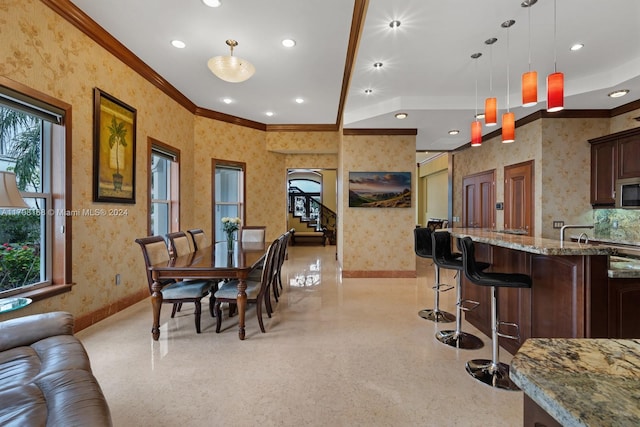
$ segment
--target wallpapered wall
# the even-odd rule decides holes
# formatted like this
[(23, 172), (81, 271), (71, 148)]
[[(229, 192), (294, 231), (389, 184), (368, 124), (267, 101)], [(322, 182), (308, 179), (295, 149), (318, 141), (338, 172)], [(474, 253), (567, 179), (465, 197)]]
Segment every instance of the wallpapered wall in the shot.
[[(415, 225), (415, 190), (416, 186), (415, 159), (415, 136), (343, 136), (339, 173), (344, 177), (339, 184), (342, 209), (341, 216), (342, 220), (338, 238), (342, 245), (343, 277), (349, 277), (415, 277), (416, 263), (413, 244), (413, 229)], [(412, 208), (348, 208), (348, 177), (349, 171), (371, 172), (382, 171), (412, 172)]]

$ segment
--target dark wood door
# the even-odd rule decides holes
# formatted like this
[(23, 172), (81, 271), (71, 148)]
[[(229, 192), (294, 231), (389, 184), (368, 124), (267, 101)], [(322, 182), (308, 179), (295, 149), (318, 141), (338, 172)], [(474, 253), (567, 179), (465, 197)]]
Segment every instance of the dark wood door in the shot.
[(608, 338), (618, 338), (623, 339), (640, 337), (640, 322), (638, 322), (638, 307), (640, 307), (640, 279), (636, 278), (618, 278), (609, 280), (609, 306), (608, 313), (609, 317), (608, 322), (609, 327)]
[(613, 206), (615, 202), (615, 195), (616, 163), (617, 159), (616, 154), (616, 140), (591, 145), (591, 204), (595, 206), (604, 206), (609, 205)]
[(463, 177), (463, 201), (462, 226), (472, 228), (495, 228), (495, 171), (491, 170)]
[(528, 235), (533, 235), (533, 217), (532, 213), (534, 204), (533, 196), (534, 160), (529, 161), (505, 167), (504, 173), (505, 177), (504, 192), (505, 197), (504, 210), (504, 229), (511, 229), (526, 230)]

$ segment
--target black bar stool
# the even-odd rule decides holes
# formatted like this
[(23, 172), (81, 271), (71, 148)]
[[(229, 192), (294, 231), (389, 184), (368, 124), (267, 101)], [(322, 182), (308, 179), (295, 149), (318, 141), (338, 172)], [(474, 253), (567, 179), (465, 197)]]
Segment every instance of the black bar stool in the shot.
[[(500, 322), (498, 314), (497, 288), (501, 287), (520, 288), (531, 288), (532, 282), (530, 275), (514, 273), (483, 273), (476, 266), (473, 241), (468, 237), (464, 237), (461, 241), (462, 256), (465, 275), (469, 281), (477, 285), (491, 287), (492, 360), (480, 359), (471, 360), (466, 363), (466, 369), (468, 373), (478, 380), (493, 387), (508, 390), (520, 390), (509, 378), (509, 365), (499, 362), (499, 342), (498, 337), (513, 339), (519, 339), (519, 330), (517, 324), (505, 322)], [(500, 325), (508, 325), (516, 328), (517, 336), (506, 334), (499, 331)]]
[[(418, 314), (422, 318), (436, 322), (446, 323), (455, 321), (456, 317), (452, 314), (439, 309), (439, 293), (452, 289), (452, 286), (442, 286), (440, 283), (440, 275), (439, 266), (435, 264), (435, 274), (434, 299), (434, 309), (422, 309)], [(433, 259), (432, 250), (432, 241), (431, 237), (432, 231), (430, 228), (414, 228), (415, 248), (415, 252), (418, 257)]]
[[(456, 283), (457, 289), (456, 294), (456, 326), (455, 330), (447, 330), (439, 331), (435, 334), (438, 341), (450, 346), (461, 349), (479, 349), (484, 345), (481, 339), (471, 334), (461, 331), (462, 315), (462, 311), (469, 311), (477, 307), (479, 303), (475, 301), (467, 300), (463, 300), (462, 295), (462, 287), (461, 278), (463, 267), (462, 259), (454, 255), (451, 250), (451, 236), (449, 232), (445, 231), (432, 232), (432, 238), (433, 260), (436, 265), (441, 268), (456, 270)], [(488, 268), (491, 264), (477, 262), (476, 267), (481, 270)]]

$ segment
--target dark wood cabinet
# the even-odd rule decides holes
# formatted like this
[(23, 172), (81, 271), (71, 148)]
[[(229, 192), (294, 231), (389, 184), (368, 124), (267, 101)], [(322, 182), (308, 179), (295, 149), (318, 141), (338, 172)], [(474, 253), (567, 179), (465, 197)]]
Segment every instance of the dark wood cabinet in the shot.
[(640, 127), (589, 140), (591, 147), (591, 202), (594, 207), (615, 206), (615, 183), (617, 179), (633, 178), (640, 177)]
[(561, 427), (563, 426), (530, 398), (526, 395), (524, 395), (524, 420), (523, 427)]
[(636, 338), (640, 337), (640, 324), (637, 313), (640, 306), (640, 278), (614, 278), (609, 280), (609, 313), (608, 317), (609, 333), (609, 337), (623, 339)]
[(591, 145), (591, 204), (595, 206), (613, 206), (615, 203), (615, 184), (617, 169), (616, 164), (617, 158), (616, 141), (608, 141)]

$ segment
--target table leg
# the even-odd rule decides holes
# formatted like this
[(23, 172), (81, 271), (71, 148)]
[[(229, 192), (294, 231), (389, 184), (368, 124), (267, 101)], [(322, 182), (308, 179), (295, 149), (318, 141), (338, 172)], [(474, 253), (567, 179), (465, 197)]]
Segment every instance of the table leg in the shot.
[(245, 312), (247, 303), (247, 299), (246, 290), (247, 286), (245, 278), (239, 278), (237, 285), (238, 293), (237, 298), (237, 302), (239, 329), (238, 333), (240, 341), (245, 339)]
[(160, 335), (160, 330), (159, 326), (160, 318), (161, 307), (163, 299), (162, 292), (161, 293), (162, 285), (158, 280), (154, 272), (154, 280), (152, 286), (152, 290), (151, 301), (152, 305), (153, 317), (152, 334), (153, 340), (158, 340)]

